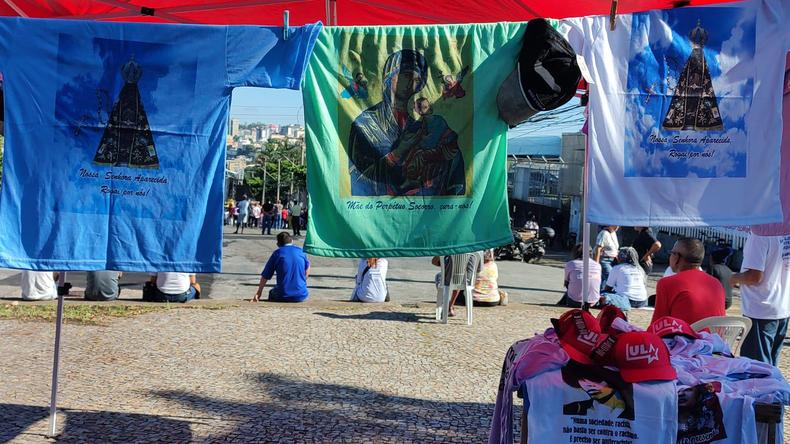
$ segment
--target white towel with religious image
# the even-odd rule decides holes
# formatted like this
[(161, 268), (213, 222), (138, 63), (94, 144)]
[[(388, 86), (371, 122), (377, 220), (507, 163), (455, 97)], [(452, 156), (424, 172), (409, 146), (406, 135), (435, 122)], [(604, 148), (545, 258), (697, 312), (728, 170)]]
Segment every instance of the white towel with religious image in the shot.
[(782, 124), (782, 92), (783, 62), (790, 40), (790, 2), (783, 0), (754, 0), (713, 7), (683, 8), (619, 15), (614, 32), (610, 30), (608, 16), (567, 19), (560, 28), (582, 60), (582, 70), (590, 85), (589, 141), (590, 153), (590, 185), (589, 222), (634, 226), (746, 225), (781, 221), (779, 168)]

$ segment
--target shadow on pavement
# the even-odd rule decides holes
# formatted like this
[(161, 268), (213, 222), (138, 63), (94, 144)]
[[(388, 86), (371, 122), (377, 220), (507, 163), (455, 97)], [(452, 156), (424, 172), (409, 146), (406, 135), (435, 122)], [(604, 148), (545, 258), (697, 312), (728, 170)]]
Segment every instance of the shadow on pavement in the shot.
[(348, 442), (384, 441), (389, 442), (486, 442), (488, 435), (489, 423), (494, 407), (492, 403), (456, 402), (443, 402), (403, 397), (345, 385), (304, 382), (268, 373), (261, 373), (255, 377), (262, 393), (259, 402), (248, 403), (212, 398), (189, 392), (177, 391), (154, 392), (154, 395), (183, 404), (190, 409), (200, 410), (209, 415), (219, 415), (238, 419), (238, 426), (223, 436), (211, 436), (214, 441), (233, 441), (245, 436), (253, 436), (266, 442)]
[(540, 292), (562, 294), (564, 293), (564, 291), (556, 290), (551, 290), (543, 288), (524, 287), (520, 287), (505, 285), (499, 285), (499, 289), (519, 290), (528, 291)]
[[(63, 422), (61, 434), (57, 438), (57, 442), (68, 443), (101, 442), (133, 442), (137, 443), (154, 442), (186, 443), (192, 440), (190, 421), (182, 421), (160, 416), (117, 412), (104, 412), (62, 409), (58, 419)], [(33, 436), (44, 438), (43, 434), (26, 432), (28, 427), (49, 417), (49, 408), (45, 407), (0, 403), (0, 442), (7, 442), (22, 435)]]
[(383, 311), (376, 311), (372, 312), (348, 315), (326, 312), (318, 312), (313, 314), (332, 319), (337, 319), (346, 320), (350, 319), (357, 320), (379, 320), (418, 323), (422, 323), (432, 321), (435, 317), (413, 313), (393, 312)]

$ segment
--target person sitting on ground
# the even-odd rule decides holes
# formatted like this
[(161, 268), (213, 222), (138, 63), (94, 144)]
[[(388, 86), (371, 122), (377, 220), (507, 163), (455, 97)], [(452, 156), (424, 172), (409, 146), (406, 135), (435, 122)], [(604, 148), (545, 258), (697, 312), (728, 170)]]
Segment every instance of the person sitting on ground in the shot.
[(644, 271), (639, 265), (639, 259), (635, 249), (631, 247), (623, 247), (618, 250), (617, 263), (612, 269), (606, 282), (604, 291), (601, 295), (600, 305), (612, 304), (624, 311), (628, 311), (632, 308), (638, 308), (646, 306), (648, 297), (646, 289)]
[(473, 293), (473, 302), (475, 306), (484, 306), (507, 305), (507, 293), (499, 289), (498, 284), (498, 268), (496, 264), (493, 249), (484, 250), (482, 269), (477, 273)]
[(670, 266), (676, 274), (659, 280), (656, 289), (656, 300), (653, 321), (665, 316), (671, 316), (685, 321), (689, 324), (708, 317), (726, 315), (724, 304), (725, 300), (724, 288), (719, 281), (699, 269), (703, 261), (705, 253), (704, 246), (700, 240), (691, 238), (681, 238), (674, 245), (670, 255)]
[(389, 297), (386, 279), (388, 268), (388, 263), (387, 259), (373, 258), (368, 258), (359, 260), (357, 273), (355, 279), (355, 288), (352, 296), (351, 301), (356, 302), (384, 302), (389, 301)]
[(106, 301), (118, 299), (120, 293), (119, 280), (122, 276), (121, 272), (106, 270), (100, 271), (88, 271), (86, 276), (87, 280), (86, 288), (84, 294), (84, 299), (92, 301)]
[(726, 263), (728, 259), (733, 253), (733, 248), (725, 247), (713, 251), (710, 256), (711, 264), (708, 273), (719, 281), (722, 285), (725, 291), (725, 310), (730, 308), (732, 304), (732, 288), (730, 284), (730, 279), (733, 274), (733, 272)]
[(583, 244), (579, 243), (574, 246), (572, 253), (572, 259), (566, 263), (564, 275), (564, 285), (567, 290), (557, 305), (575, 308), (580, 308), (584, 302), (594, 305), (598, 303), (600, 295), (601, 267), (599, 263), (590, 258), (589, 263), (589, 293), (587, 299), (583, 300)]
[(152, 287), (150, 291), (152, 292), (150, 298), (143, 299), (154, 302), (177, 302), (184, 303), (194, 299), (200, 299), (200, 287), (196, 280), (196, 275), (187, 273), (175, 272), (159, 272), (157, 273), (151, 273), (148, 285)]
[(21, 295), (23, 300), (37, 301), (38, 300), (51, 300), (56, 299), (58, 295), (57, 290), (57, 286), (55, 280), (55, 273), (48, 271), (42, 271), (22, 270), (21, 275)]
[(310, 270), (310, 263), (302, 249), (293, 245), (291, 235), (286, 232), (281, 232), (276, 236), (278, 249), (274, 251), (268, 260), (261, 274), (261, 278), (256, 293), (251, 302), (259, 301), (265, 284), (276, 274), (277, 280), (276, 286), (270, 290), (268, 300), (275, 302), (303, 302), (309, 295), (306, 283)]

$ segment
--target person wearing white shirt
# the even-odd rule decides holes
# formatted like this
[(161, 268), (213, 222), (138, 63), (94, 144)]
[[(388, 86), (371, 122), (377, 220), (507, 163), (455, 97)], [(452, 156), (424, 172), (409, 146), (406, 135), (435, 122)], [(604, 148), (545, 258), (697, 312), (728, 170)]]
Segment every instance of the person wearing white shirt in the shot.
[(787, 330), (790, 313), (790, 236), (762, 236), (750, 234), (744, 246), (741, 272), (733, 274), (730, 280), (731, 286), (740, 286), (742, 310), (744, 316), (749, 317), (752, 321), (752, 327), (742, 344), (741, 355), (777, 366)]
[(57, 285), (56, 285), (53, 272), (49, 271), (39, 271), (23, 270), (21, 274), (21, 291), (23, 300), (51, 300), (57, 298)]
[(239, 201), (236, 206), (238, 210), (238, 216), (236, 228), (234, 234), (238, 234), (239, 228), (241, 228), (242, 235), (247, 222), (247, 218), (249, 214), (250, 202), (246, 194), (242, 195), (242, 200)]
[(614, 261), (618, 254), (619, 246), (619, 242), (616, 233), (619, 227), (617, 226), (606, 226), (597, 235), (594, 253), (594, 260), (600, 263), (601, 267), (601, 286), (600, 290), (604, 290), (609, 274), (612, 269)]
[(388, 291), (386, 283), (386, 279), (388, 268), (388, 263), (387, 259), (373, 258), (359, 260), (358, 269), (355, 279), (356, 283), (353, 295), (351, 301), (366, 302), (384, 302), (388, 300)]
[(172, 272), (160, 272), (158, 273), (152, 273), (150, 279), (150, 283), (154, 285), (155, 298), (154, 301), (159, 302), (186, 302), (190, 300), (199, 298), (200, 287), (196, 282), (195, 274)]
[(606, 282), (604, 291), (601, 296), (601, 305), (611, 304), (616, 306), (626, 312), (632, 308), (638, 308), (646, 306), (648, 297), (645, 282), (645, 276), (644, 271), (639, 264), (639, 260), (638, 255), (635, 249), (631, 247), (624, 247), (619, 250), (617, 258), (618, 263), (610, 272)]
[(293, 237), (301, 236), (301, 220), (302, 206), (300, 202), (294, 201), (293, 205), (289, 209), (289, 214), (291, 226), (293, 233)]

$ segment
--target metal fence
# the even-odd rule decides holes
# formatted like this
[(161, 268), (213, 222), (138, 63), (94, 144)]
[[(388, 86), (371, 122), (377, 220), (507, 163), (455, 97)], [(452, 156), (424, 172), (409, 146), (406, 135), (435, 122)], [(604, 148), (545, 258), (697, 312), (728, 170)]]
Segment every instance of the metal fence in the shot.
[(736, 228), (714, 227), (653, 227), (656, 231), (680, 236), (691, 237), (699, 239), (707, 243), (714, 243), (722, 245), (727, 245), (737, 250), (742, 249), (748, 236), (748, 232)]

